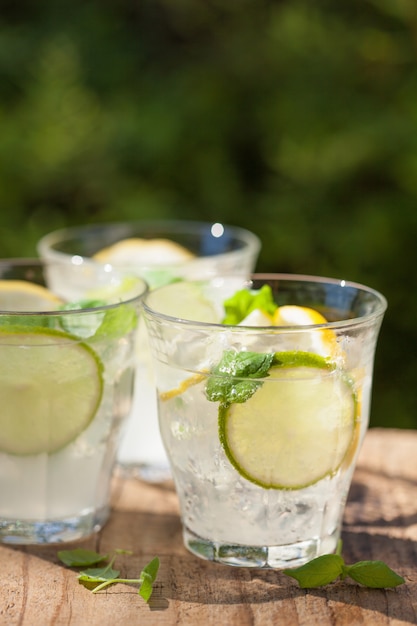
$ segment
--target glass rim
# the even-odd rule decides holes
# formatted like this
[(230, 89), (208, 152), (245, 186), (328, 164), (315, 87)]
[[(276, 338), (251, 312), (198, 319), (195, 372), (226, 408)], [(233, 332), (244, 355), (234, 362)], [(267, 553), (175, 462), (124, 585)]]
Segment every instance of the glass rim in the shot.
[(153, 317), (173, 323), (183, 327), (208, 328), (236, 333), (243, 332), (252, 332), (268, 334), (275, 333), (299, 333), (307, 330), (347, 328), (360, 325), (381, 317), (386, 311), (388, 304), (384, 295), (378, 291), (361, 283), (344, 279), (304, 274), (278, 273), (253, 273), (247, 278), (236, 275), (227, 275), (210, 277), (199, 280), (191, 280), (181, 281), (193, 284), (214, 284), (218, 281), (238, 279), (242, 281), (242, 286), (253, 284), (255, 280), (265, 281), (278, 280), (290, 282), (298, 282), (306, 284), (326, 284), (342, 288), (351, 288), (370, 295), (374, 297), (377, 304), (375, 310), (370, 313), (341, 320), (329, 321), (325, 323), (315, 324), (279, 326), (258, 326), (227, 324), (186, 319), (177, 317), (158, 311), (148, 304), (147, 299), (161, 290), (169, 288), (174, 288), (177, 283), (168, 284), (149, 291), (143, 299), (141, 306), (148, 317)]
[[(0, 322), (2, 317), (29, 317), (33, 317), (46, 316), (50, 317), (57, 316), (64, 316), (92, 314), (118, 308), (122, 305), (134, 304), (141, 301), (147, 294), (149, 290), (149, 286), (145, 279), (137, 275), (126, 275), (115, 267), (110, 265), (105, 266), (98, 264), (94, 264), (99, 268), (109, 275), (112, 274), (118, 277), (123, 278), (127, 277), (135, 280), (140, 288), (140, 293), (118, 302), (103, 304), (98, 306), (64, 310), (56, 309), (38, 310), (34, 311), (28, 310), (17, 311), (4, 309), (0, 308)], [(27, 257), (29, 258), (20, 257), (14, 258), (0, 258), (0, 280), (5, 282), (17, 280), (31, 282), (29, 279), (21, 278), (3, 278), (1, 270), (6, 267), (11, 268), (16, 267), (20, 268), (29, 267), (35, 267), (40, 269), (44, 267), (72, 267), (77, 268), (82, 267), (83, 263), (79, 264), (70, 264), (56, 260), (40, 259), (36, 257)], [(35, 282), (36, 285), (42, 286), (39, 282)]]
[[(140, 237), (140, 229), (145, 236), (147, 231), (161, 231), (158, 236), (162, 237), (163, 231), (168, 239), (170, 234), (183, 234), (196, 235), (204, 229), (212, 229), (216, 224), (221, 224), (225, 232), (234, 236), (236, 240), (240, 240), (249, 249), (255, 253), (259, 253), (261, 246), (261, 240), (255, 233), (243, 227), (219, 222), (192, 220), (160, 219), (162, 220), (130, 220), (111, 222), (100, 222), (93, 224), (78, 225), (65, 227), (54, 230), (44, 235), (38, 240), (37, 247), (40, 254), (47, 253), (66, 257), (79, 256), (90, 259), (91, 257), (64, 252), (53, 247), (61, 241), (78, 237), (96, 231), (110, 231), (114, 229), (132, 228), (137, 230), (136, 236)], [(212, 255), (205, 255), (197, 256), (196, 259), (204, 259), (214, 257), (219, 258), (225, 255), (229, 256), (241, 253), (242, 247), (237, 249)], [(174, 263), (175, 266), (180, 266), (191, 262), (187, 260)]]

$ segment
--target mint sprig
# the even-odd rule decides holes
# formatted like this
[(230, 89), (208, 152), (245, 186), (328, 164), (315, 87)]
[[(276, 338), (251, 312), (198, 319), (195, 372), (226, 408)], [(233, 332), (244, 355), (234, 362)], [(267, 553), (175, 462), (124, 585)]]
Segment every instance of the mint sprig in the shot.
[(212, 402), (220, 402), (224, 407), (234, 403), (242, 403), (247, 401), (264, 382), (260, 379), (268, 377), (271, 366), (284, 367), (296, 367), (301, 365), (309, 367), (333, 369), (335, 365), (323, 357), (313, 353), (297, 351), (288, 351), (272, 353), (261, 353), (249, 351), (238, 352), (231, 350), (226, 350), (223, 354), (221, 360), (211, 371), (205, 389), (207, 399)]
[(158, 556), (151, 560), (142, 570), (138, 578), (120, 578), (120, 571), (113, 568), (116, 559), (118, 554), (131, 554), (131, 552), (122, 550), (115, 550), (113, 555), (108, 564), (102, 567), (89, 568), (88, 566), (95, 565), (108, 559), (108, 554), (102, 555), (93, 551), (77, 548), (73, 550), (67, 550), (58, 552), (58, 558), (66, 565), (72, 567), (88, 567), (79, 572), (78, 577), (79, 582), (94, 593), (98, 593), (105, 588), (110, 585), (118, 583), (135, 584), (139, 585), (138, 594), (148, 603), (153, 591), (153, 585), (156, 579), (160, 564)]
[(247, 351), (237, 352), (228, 350), (223, 353), (221, 360), (218, 365), (214, 367), (207, 382), (205, 392), (208, 400), (214, 402), (219, 402), (223, 405), (227, 405), (231, 403), (243, 403), (252, 396), (262, 383), (253, 379), (268, 377), (268, 372), (274, 359), (274, 353), (259, 353)]
[[(132, 305), (126, 304), (121, 304), (117, 307), (102, 309), (108, 304), (105, 300), (89, 299), (66, 303), (59, 308), (63, 311), (80, 311), (80, 315), (67, 316), (63, 315), (59, 317), (59, 323), (61, 327), (68, 332), (83, 339), (92, 338), (97, 339), (122, 337), (136, 327), (138, 322), (136, 310)], [(95, 311), (92, 309), (100, 309)]]
[(297, 568), (289, 569), (284, 569), (283, 573), (297, 580), (300, 587), (304, 589), (321, 587), (333, 582), (339, 578), (343, 580), (347, 577), (351, 578), (362, 585), (366, 587), (378, 589), (383, 588), (392, 588), (405, 583), (404, 578), (399, 575), (390, 568), (387, 564), (380, 560), (370, 561), (360, 561), (351, 565), (347, 565), (340, 553), (340, 548), (336, 554), (328, 554), (320, 556)]
[(275, 303), (271, 287), (268, 285), (264, 285), (258, 290), (253, 290), (243, 289), (238, 291), (231, 297), (224, 301), (223, 305), (225, 310), (225, 315), (222, 324), (237, 325), (254, 310), (259, 309), (272, 316), (277, 308), (277, 304)]

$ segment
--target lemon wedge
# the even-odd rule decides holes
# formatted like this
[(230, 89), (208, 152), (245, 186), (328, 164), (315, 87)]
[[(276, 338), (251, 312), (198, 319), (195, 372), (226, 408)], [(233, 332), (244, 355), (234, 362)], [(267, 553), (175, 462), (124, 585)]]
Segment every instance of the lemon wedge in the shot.
[[(336, 335), (333, 330), (326, 328), (303, 332), (294, 337), (294, 342), (297, 342), (296, 349), (301, 350), (310, 351), (323, 356), (335, 357), (339, 350)], [(321, 313), (314, 309), (307, 307), (295, 305), (284, 305), (277, 308), (273, 316), (272, 321), (273, 325), (278, 326), (305, 326), (326, 324), (327, 320)]]
[(246, 479), (264, 488), (283, 489), (302, 489), (336, 473), (358, 440), (357, 404), (355, 391), (345, 372), (330, 365), (326, 359), (304, 352), (277, 353), (279, 365), (272, 366), (267, 377), (251, 397), (244, 402), (221, 405), (219, 409), (219, 437), (228, 458), (237, 471)]
[(268, 327), (273, 325), (273, 318), (271, 315), (260, 309), (255, 309), (249, 313), (239, 324), (243, 326), (264, 327)]
[(328, 323), (325, 317), (315, 309), (297, 305), (285, 305), (277, 308), (272, 319), (275, 326), (288, 326), (322, 324)]
[(96, 252), (93, 256), (94, 259), (102, 263), (108, 263), (116, 265), (127, 265), (140, 267), (150, 265), (166, 265), (188, 261), (195, 257), (191, 252), (176, 242), (166, 239), (158, 239), (126, 238)]
[(62, 304), (62, 300), (49, 290), (39, 284), (23, 280), (0, 280), (0, 310), (4, 311), (31, 312), (38, 312), (55, 310)]

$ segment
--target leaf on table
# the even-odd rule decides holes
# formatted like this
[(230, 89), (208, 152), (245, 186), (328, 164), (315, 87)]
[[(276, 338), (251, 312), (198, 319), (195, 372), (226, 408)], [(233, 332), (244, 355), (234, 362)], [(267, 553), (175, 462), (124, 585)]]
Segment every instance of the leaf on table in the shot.
[(336, 579), (343, 573), (344, 561), (342, 557), (336, 554), (327, 554), (314, 559), (304, 565), (297, 568), (284, 570), (285, 574), (297, 580), (301, 588), (313, 588), (323, 586), (332, 582)]
[(66, 565), (70, 567), (83, 567), (93, 565), (100, 562), (104, 561), (108, 558), (108, 554), (102, 555), (94, 551), (86, 550), (81, 548), (77, 548), (72, 550), (63, 550), (58, 552), (58, 558)]
[(348, 575), (357, 582), (365, 586), (373, 588), (386, 588), (395, 587), (404, 583), (405, 583), (405, 579), (392, 570), (383, 561), (361, 561), (346, 568)]

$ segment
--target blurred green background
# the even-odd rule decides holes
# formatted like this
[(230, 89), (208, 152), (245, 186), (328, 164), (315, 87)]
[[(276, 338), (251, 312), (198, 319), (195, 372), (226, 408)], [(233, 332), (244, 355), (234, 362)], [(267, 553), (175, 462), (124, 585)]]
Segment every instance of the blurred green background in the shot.
[(383, 291), (389, 302), (376, 357), (372, 426), (417, 427), (416, 377), (417, 373), (417, 210), (417, 4), (415, 0), (205, 0), (48, 0), (0, 1), (0, 256), (35, 255), (38, 237), (49, 231), (68, 224), (149, 218), (188, 218), (237, 224), (255, 231), (263, 241), (258, 270), (316, 273), (363, 282)]

